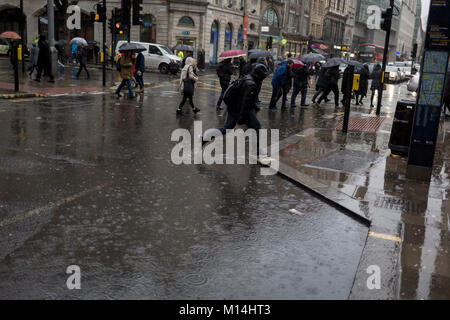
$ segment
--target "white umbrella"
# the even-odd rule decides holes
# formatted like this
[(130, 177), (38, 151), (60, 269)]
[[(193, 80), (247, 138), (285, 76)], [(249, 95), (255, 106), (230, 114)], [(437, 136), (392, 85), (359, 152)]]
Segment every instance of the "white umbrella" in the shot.
[(88, 45), (87, 41), (83, 38), (79, 37), (74, 37), (76, 38), (73, 38), (70, 42), (71, 45), (75, 43), (75, 44), (83, 46), (88, 46)]

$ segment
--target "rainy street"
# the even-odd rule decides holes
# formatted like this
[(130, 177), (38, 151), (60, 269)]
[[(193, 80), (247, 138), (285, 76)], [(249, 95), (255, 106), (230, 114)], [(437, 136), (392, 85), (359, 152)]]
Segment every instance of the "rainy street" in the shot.
[[(369, 225), (354, 215), (283, 175), (263, 176), (259, 165), (174, 165), (170, 154), (176, 142), (171, 141), (171, 133), (178, 128), (193, 130), (194, 121), (202, 121), (203, 130), (224, 125), (226, 111), (216, 112), (215, 103), (220, 93), (218, 79), (212, 69), (201, 75), (193, 101), (202, 112), (194, 115), (186, 105), (184, 115), (177, 117), (175, 110), (180, 100), (178, 76), (145, 73), (146, 92), (134, 99), (115, 97), (111, 83), (118, 81), (117, 72), (108, 72), (108, 87), (101, 88), (101, 72), (92, 68), (90, 81), (72, 79), (71, 68), (66, 68), (57, 85), (24, 81), (45, 92), (47, 96), (0, 101), (0, 284), (0, 299), (349, 299), (368, 236)], [(310, 107), (271, 111), (267, 109), (271, 93), (270, 80), (266, 79), (260, 96), (263, 108), (258, 114), (263, 128), (280, 129), (280, 141), (313, 128), (328, 128), (341, 118), (344, 110), (335, 108), (333, 103)], [(404, 83), (388, 86), (383, 106), (384, 114), (394, 107), (398, 99), (411, 97)], [(66, 269), (73, 265), (79, 266), (81, 273), (81, 290), (68, 290)], [(366, 97), (365, 105), (356, 111), (370, 113)], [(1, 69), (2, 82), (8, 77), (7, 70)], [(308, 104), (314, 92), (309, 89)]]

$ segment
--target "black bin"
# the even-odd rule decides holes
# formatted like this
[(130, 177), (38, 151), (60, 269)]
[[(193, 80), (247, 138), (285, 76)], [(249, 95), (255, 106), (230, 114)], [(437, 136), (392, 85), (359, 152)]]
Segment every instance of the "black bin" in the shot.
[(408, 156), (410, 141), (412, 132), (414, 113), (416, 104), (416, 100), (401, 100), (397, 102), (397, 103), (389, 144), (389, 148), (391, 149), (391, 153), (397, 155), (405, 157)]

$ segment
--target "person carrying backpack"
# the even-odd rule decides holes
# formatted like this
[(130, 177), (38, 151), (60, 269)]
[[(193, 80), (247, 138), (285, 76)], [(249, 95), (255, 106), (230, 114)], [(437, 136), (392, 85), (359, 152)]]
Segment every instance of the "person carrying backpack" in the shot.
[(195, 82), (198, 82), (198, 77), (195, 72), (196, 70), (196, 60), (189, 56), (186, 60), (186, 64), (181, 73), (180, 83), (180, 87), (183, 97), (181, 102), (176, 111), (177, 114), (183, 114), (182, 109), (188, 99), (195, 114), (201, 110), (194, 106), (193, 98), (195, 86)]
[(309, 74), (306, 66), (298, 68), (297, 68), (293, 70), (293, 76), (294, 80), (293, 91), (291, 98), (291, 108), (295, 108), (296, 106), (295, 102), (298, 94), (301, 93), (301, 105), (302, 107), (306, 107), (310, 106), (306, 103), (308, 84), (308, 78)]
[(228, 129), (234, 129), (236, 125), (241, 125), (246, 124), (248, 128), (255, 129), (257, 133), (257, 149), (259, 153), (259, 130), (261, 129), (261, 125), (256, 115), (259, 110), (257, 105), (258, 95), (258, 88), (269, 73), (268, 68), (262, 64), (256, 64), (253, 68), (250, 74), (233, 82), (225, 94), (224, 100), (228, 107), (228, 114), (225, 125), (219, 129), (224, 135)]
[(224, 94), (227, 89), (229, 85), (231, 80), (231, 76), (233, 75), (233, 66), (231, 63), (231, 59), (226, 59), (220, 63), (216, 70), (217, 75), (218, 75), (221, 88), (222, 89), (221, 94), (217, 102), (216, 107), (219, 111), (223, 109), (221, 106), (223, 100)]

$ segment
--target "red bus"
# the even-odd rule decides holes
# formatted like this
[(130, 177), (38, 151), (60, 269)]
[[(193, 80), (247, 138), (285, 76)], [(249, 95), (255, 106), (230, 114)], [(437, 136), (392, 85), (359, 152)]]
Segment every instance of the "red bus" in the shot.
[(358, 59), (364, 62), (365, 63), (375, 63), (383, 61), (384, 47), (376, 45), (372, 43), (364, 43), (359, 45), (359, 50)]

